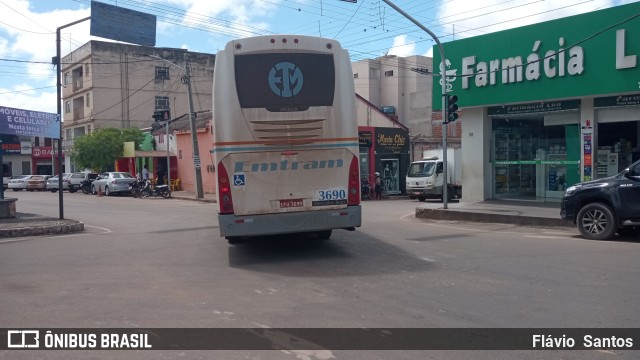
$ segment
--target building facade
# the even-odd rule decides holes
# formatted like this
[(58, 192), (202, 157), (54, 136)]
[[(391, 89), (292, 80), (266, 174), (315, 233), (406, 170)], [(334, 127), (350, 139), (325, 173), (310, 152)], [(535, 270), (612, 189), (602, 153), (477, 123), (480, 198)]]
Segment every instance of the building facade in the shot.
[[(168, 110), (167, 116), (171, 118), (172, 114), (184, 114), (189, 112), (187, 88), (183, 83), (185, 60), (185, 54), (188, 54), (194, 107), (194, 111), (211, 109), (212, 99), (212, 80), (215, 55), (191, 52), (183, 49), (161, 48), (97, 41), (92, 40), (62, 58), (61, 67), (63, 90), (63, 147), (66, 151), (72, 147), (73, 139), (92, 132), (94, 129), (106, 127), (121, 128), (146, 128), (150, 126), (155, 111)], [(75, 170), (69, 159), (66, 160), (66, 169)]]
[[(548, 201), (559, 201), (565, 189), (578, 182), (615, 175), (640, 157), (640, 20), (629, 15), (640, 13), (640, 2), (486, 35), (445, 43), (444, 48), (449, 63), (447, 68), (453, 75), (447, 89), (448, 93), (457, 95), (464, 114), (462, 121), (463, 201), (481, 201), (487, 199), (506, 199)], [(434, 84), (433, 105), (438, 110), (441, 89)], [(433, 62), (441, 63), (437, 53)]]
[(358, 123), (359, 143), (360, 175), (373, 184), (375, 178), (374, 173), (380, 173), (382, 180), (383, 192), (387, 195), (399, 195), (405, 193), (405, 175), (410, 162), (410, 149), (408, 128), (401, 124), (392, 117), (382, 111), (377, 107), (356, 93), (356, 107)]
[(357, 94), (376, 106), (383, 109), (388, 114), (395, 117), (403, 125), (408, 128), (412, 136), (432, 137), (431, 117), (432, 111), (431, 104), (433, 76), (432, 58), (421, 56), (400, 57), (394, 56), (384, 56), (374, 59), (368, 59), (352, 63), (355, 89)]

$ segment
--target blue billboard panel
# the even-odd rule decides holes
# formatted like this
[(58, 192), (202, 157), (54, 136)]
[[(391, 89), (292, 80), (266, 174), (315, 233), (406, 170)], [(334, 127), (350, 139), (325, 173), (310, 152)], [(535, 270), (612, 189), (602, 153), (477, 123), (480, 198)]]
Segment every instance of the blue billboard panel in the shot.
[(90, 35), (146, 46), (155, 46), (156, 38), (156, 16), (150, 14), (103, 3), (96, 1), (91, 1), (91, 14)]
[(52, 138), (56, 139), (60, 138), (60, 122), (57, 114), (5, 107), (0, 106), (0, 134), (5, 134), (27, 136), (36, 136)]

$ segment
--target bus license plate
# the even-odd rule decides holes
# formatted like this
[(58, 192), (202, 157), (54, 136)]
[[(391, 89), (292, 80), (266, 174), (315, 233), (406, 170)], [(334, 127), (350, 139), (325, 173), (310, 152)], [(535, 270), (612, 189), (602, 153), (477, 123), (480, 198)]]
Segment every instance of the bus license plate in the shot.
[(287, 199), (285, 200), (280, 200), (280, 208), (303, 207), (303, 200), (301, 199)]

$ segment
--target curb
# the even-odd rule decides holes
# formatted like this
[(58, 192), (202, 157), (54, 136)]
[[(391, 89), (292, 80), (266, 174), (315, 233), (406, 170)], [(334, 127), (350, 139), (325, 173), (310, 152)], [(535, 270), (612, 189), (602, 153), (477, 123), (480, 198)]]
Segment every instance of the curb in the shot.
[(420, 218), (438, 220), (453, 220), (488, 223), (499, 223), (519, 225), (530, 226), (557, 227), (572, 227), (576, 226), (570, 221), (561, 219), (526, 216), (520, 216), (472, 212), (444, 210), (445, 209), (434, 209), (416, 208), (415, 217)]
[(197, 201), (201, 202), (210, 203), (216, 203), (218, 202), (214, 199), (209, 199), (205, 198), (199, 199), (194, 197), (176, 196), (172, 195), (169, 199), (184, 200)]
[(27, 227), (19, 227), (4, 229), (0, 229), (0, 237), (15, 237), (39, 235), (62, 234), (80, 232), (84, 231), (84, 223), (73, 220), (63, 220), (67, 223), (63, 224), (46, 225)]

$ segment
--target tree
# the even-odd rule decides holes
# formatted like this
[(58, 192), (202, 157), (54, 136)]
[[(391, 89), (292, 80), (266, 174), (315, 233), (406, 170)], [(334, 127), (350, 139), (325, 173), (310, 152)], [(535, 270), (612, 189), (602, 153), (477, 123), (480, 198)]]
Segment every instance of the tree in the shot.
[(96, 172), (100, 172), (113, 165), (117, 159), (121, 158), (123, 154), (123, 143), (134, 141), (136, 149), (139, 149), (141, 144), (144, 140), (144, 135), (141, 130), (134, 128), (119, 129), (113, 128), (104, 128), (93, 131), (91, 134), (74, 139), (73, 148), (71, 152), (71, 159), (77, 167), (91, 169)]

